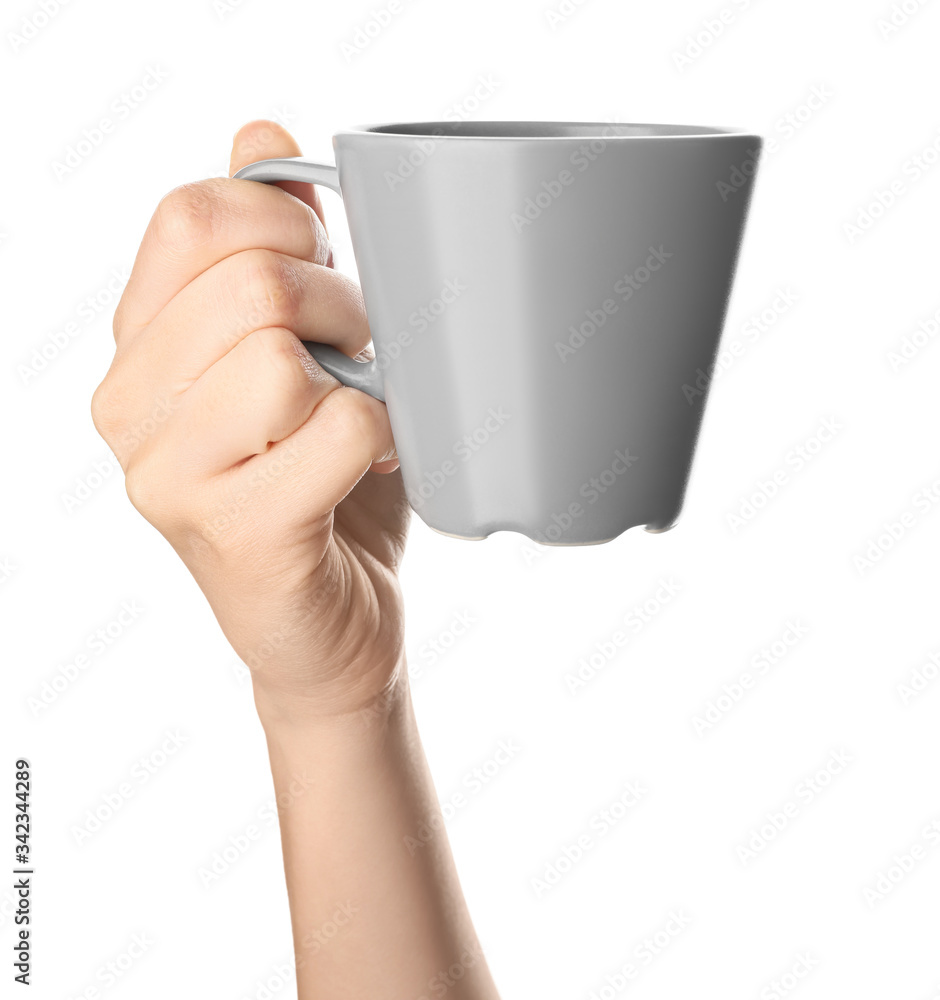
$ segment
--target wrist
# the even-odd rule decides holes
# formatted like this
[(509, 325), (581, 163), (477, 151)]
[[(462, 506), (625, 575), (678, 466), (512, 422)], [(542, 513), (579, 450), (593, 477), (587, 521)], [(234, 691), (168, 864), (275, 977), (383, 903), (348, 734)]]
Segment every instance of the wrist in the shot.
[(346, 796), (349, 788), (358, 786), (370, 776), (396, 768), (408, 753), (403, 748), (413, 746), (417, 739), (417, 727), (407, 681), (396, 679), (383, 694), (355, 708), (340, 712), (322, 712), (298, 711), (295, 706), (285, 706), (280, 699), (270, 702), (262, 695), (256, 695), (256, 704), (264, 733), (276, 788), (301, 773), (316, 782), (321, 797)]
[(382, 684), (356, 680), (298, 690), (272, 685), (253, 676), (252, 683), (255, 706), (263, 728), (269, 736), (275, 733), (334, 736), (341, 738), (361, 736), (371, 729), (382, 727), (395, 717), (410, 700), (407, 669), (403, 658)]

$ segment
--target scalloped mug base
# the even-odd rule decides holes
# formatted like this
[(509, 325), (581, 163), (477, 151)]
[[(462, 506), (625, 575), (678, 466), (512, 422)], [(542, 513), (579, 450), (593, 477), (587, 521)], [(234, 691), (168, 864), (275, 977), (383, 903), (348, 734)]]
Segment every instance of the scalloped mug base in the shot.
[[(436, 533), (446, 537), (469, 541), (482, 541), (501, 531), (508, 531), (523, 536), (535, 544), (546, 547), (565, 548), (575, 548), (606, 544), (635, 527), (639, 527), (639, 524), (633, 525), (617, 535), (598, 540), (569, 542), (557, 541), (544, 541), (534, 538), (527, 533), (518, 529), (498, 528), (481, 535), (467, 535), (444, 530), (429, 524), (422, 519), (423, 523)], [(673, 529), (678, 522), (674, 522), (663, 527), (656, 527), (644, 526), (644, 530), (649, 533), (656, 534), (664, 533)]]

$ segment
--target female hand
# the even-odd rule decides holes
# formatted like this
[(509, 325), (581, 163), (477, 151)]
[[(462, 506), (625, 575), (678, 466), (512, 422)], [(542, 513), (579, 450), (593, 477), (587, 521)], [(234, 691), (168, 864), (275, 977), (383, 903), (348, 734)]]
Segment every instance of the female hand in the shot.
[[(270, 184), (219, 178), (182, 185), (161, 200), (146, 232), (114, 320), (116, 357), (92, 400), (93, 421), (123, 466), (130, 501), (173, 545), (205, 593), (228, 640), (252, 672), (258, 710), (293, 719), (338, 715), (366, 709), (395, 686), (403, 665), (403, 602), (396, 575), (405, 542), (408, 515), (385, 405), (358, 391), (342, 386), (310, 357), (300, 340), (326, 342), (355, 357), (371, 339), (357, 284), (335, 271), (318, 195), (311, 184)], [(235, 137), (229, 173), (254, 160), (300, 154), (293, 137), (274, 123), (260, 121), (244, 126)]]

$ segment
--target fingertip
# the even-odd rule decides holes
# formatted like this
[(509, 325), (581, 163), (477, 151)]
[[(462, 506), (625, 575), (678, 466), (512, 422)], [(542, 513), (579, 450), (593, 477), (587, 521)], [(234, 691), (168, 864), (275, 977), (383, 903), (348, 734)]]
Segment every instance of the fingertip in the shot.
[(276, 122), (264, 119), (258, 119), (246, 123), (237, 130), (233, 138), (230, 160), (230, 176), (246, 165), (261, 159), (286, 156), (297, 156), (301, 154), (299, 145), (290, 133)]
[[(276, 158), (300, 156), (302, 152), (299, 145), (291, 133), (277, 122), (265, 119), (258, 119), (249, 122), (239, 128), (234, 136), (230, 158), (229, 177), (233, 176), (242, 167), (260, 160)], [(302, 182), (279, 182), (278, 186), (312, 208), (325, 228), (325, 219), (319, 195), (313, 184)]]

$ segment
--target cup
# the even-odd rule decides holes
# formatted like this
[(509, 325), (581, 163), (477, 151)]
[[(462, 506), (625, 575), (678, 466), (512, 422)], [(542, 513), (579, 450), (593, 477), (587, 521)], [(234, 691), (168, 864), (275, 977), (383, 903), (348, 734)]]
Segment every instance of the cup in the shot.
[(635, 525), (658, 532), (674, 526), (682, 507), (735, 270), (762, 141), (742, 129), (671, 125), (502, 121), (404, 123), (360, 126), (335, 133), (335, 167), (300, 157), (263, 160), (241, 168), (234, 177), (262, 181), (309, 181), (342, 194), (376, 357), (368, 362), (355, 361), (328, 345), (305, 343), (314, 358), (338, 380), (386, 402), (409, 504), (431, 529), (460, 538), (481, 538), (505, 529), (545, 544), (580, 545), (609, 541)]

